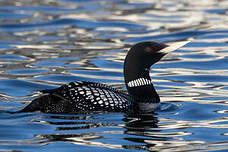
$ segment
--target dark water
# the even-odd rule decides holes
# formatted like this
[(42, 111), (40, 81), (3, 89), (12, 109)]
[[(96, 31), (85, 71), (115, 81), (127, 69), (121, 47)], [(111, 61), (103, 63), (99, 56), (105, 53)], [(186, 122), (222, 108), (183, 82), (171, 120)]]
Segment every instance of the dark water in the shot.
[[(174, 151), (227, 151), (228, 147), (228, 61), (228, 0), (176, 0), (156, 0), (152, 1), (124, 0), (28, 0), (21, 1), (9, 0), (0, 0), (0, 151), (36, 152), (45, 151), (52, 152), (65, 151), (69, 152), (108, 151), (155, 151), (159, 152)], [(153, 67), (151, 71), (151, 76), (163, 102), (161, 108), (154, 115), (128, 116), (122, 113), (100, 113), (65, 115), (44, 114), (39, 112), (33, 113), (10, 114), (6, 111), (19, 110), (40, 94), (36, 90), (52, 88), (71, 81), (82, 80), (106, 83), (125, 90), (122, 69), (126, 50), (135, 43), (143, 41), (153, 41), (170, 43), (182, 40), (192, 40), (191, 43), (167, 56)]]

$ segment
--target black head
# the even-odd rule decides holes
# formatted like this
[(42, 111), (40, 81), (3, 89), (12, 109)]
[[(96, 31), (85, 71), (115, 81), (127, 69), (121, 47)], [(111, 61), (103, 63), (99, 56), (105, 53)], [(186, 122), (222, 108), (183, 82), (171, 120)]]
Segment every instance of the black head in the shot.
[(167, 47), (167, 45), (154, 42), (141, 42), (143, 43), (138, 43), (131, 48), (128, 53), (125, 59), (124, 65), (124, 69), (125, 81), (126, 83), (130, 81), (134, 80), (138, 78), (148, 78), (149, 77), (148, 70), (150, 69), (151, 65), (159, 61), (166, 53), (160, 52), (163, 49)]
[(151, 65), (159, 61), (166, 53), (161, 52), (159, 51), (163, 49), (168, 46), (167, 45), (159, 43), (153, 42), (140, 42), (142, 43), (138, 43), (132, 47), (128, 53), (127, 58), (126, 56), (125, 63), (128, 60), (133, 60), (133, 62), (138, 62), (138, 66), (141, 66), (139, 67), (145, 69), (149, 69)]

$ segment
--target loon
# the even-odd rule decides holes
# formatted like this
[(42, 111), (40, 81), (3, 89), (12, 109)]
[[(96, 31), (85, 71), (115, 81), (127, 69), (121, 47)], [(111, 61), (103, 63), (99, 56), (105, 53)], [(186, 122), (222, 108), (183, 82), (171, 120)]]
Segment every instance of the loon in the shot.
[(139, 111), (153, 111), (159, 106), (160, 100), (159, 96), (154, 87), (150, 78), (149, 73), (150, 68), (153, 64), (157, 62), (165, 55), (169, 52), (177, 49), (190, 42), (188, 41), (180, 41), (182, 42), (177, 42), (169, 46), (168, 45), (154, 42), (141, 42), (134, 45), (128, 52), (124, 62), (124, 78), (126, 87), (128, 93), (115, 89), (107, 85), (99, 83), (93, 82), (81, 81), (71, 82), (67, 84), (63, 85), (56, 89), (44, 90), (40, 91), (43, 95), (35, 99), (28, 105), (24, 108), (17, 112), (29, 112), (40, 111), (44, 113), (57, 113), (68, 114), (84, 112), (106, 111), (107, 112), (126, 112), (132, 109)]

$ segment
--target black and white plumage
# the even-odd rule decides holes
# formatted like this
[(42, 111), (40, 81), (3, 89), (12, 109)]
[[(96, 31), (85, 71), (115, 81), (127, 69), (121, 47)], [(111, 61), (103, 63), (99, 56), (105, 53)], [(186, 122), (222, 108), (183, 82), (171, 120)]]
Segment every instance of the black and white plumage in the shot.
[(39, 111), (47, 113), (77, 113), (81, 112), (102, 111), (122, 112), (126, 112), (130, 110), (145, 111), (152, 111), (159, 105), (160, 99), (153, 85), (149, 75), (149, 70), (152, 65), (160, 60), (163, 56), (169, 52), (177, 49), (188, 43), (188, 41), (184, 41), (182, 42), (177, 42), (170, 46), (153, 42), (145, 42), (139, 43), (133, 46), (128, 53), (125, 59), (124, 64), (124, 75), (125, 83), (128, 93), (128, 94), (104, 84), (97, 83), (93, 82), (89, 82), (81, 81), (71, 82), (60, 87), (55, 89), (45, 90), (41, 91), (43, 95), (33, 100), (32, 102), (19, 112), (28, 112)]

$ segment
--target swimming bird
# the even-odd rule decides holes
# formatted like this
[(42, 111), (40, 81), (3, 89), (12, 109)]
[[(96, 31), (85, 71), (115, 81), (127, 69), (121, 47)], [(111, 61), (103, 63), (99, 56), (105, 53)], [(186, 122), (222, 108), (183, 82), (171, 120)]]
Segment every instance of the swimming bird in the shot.
[(71, 82), (63, 85), (58, 88), (54, 89), (46, 90), (42, 90), (43, 95), (35, 99), (28, 105), (23, 109), (18, 112), (27, 112), (40, 111), (46, 113), (75, 113), (96, 111), (119, 112), (126, 112), (133, 109), (139, 111), (146, 112), (155, 110), (159, 106), (160, 100), (159, 96), (154, 87), (150, 78), (149, 73), (150, 68), (153, 64), (157, 62), (165, 55), (169, 52), (177, 49), (190, 42), (188, 41), (180, 41), (182, 42), (177, 42), (169, 46), (168, 45), (154, 42), (141, 42), (134, 45), (128, 52), (124, 62), (124, 78), (126, 87), (128, 93), (124, 93), (123, 91), (115, 89), (107, 85), (99, 83), (94, 82), (80, 81)]

